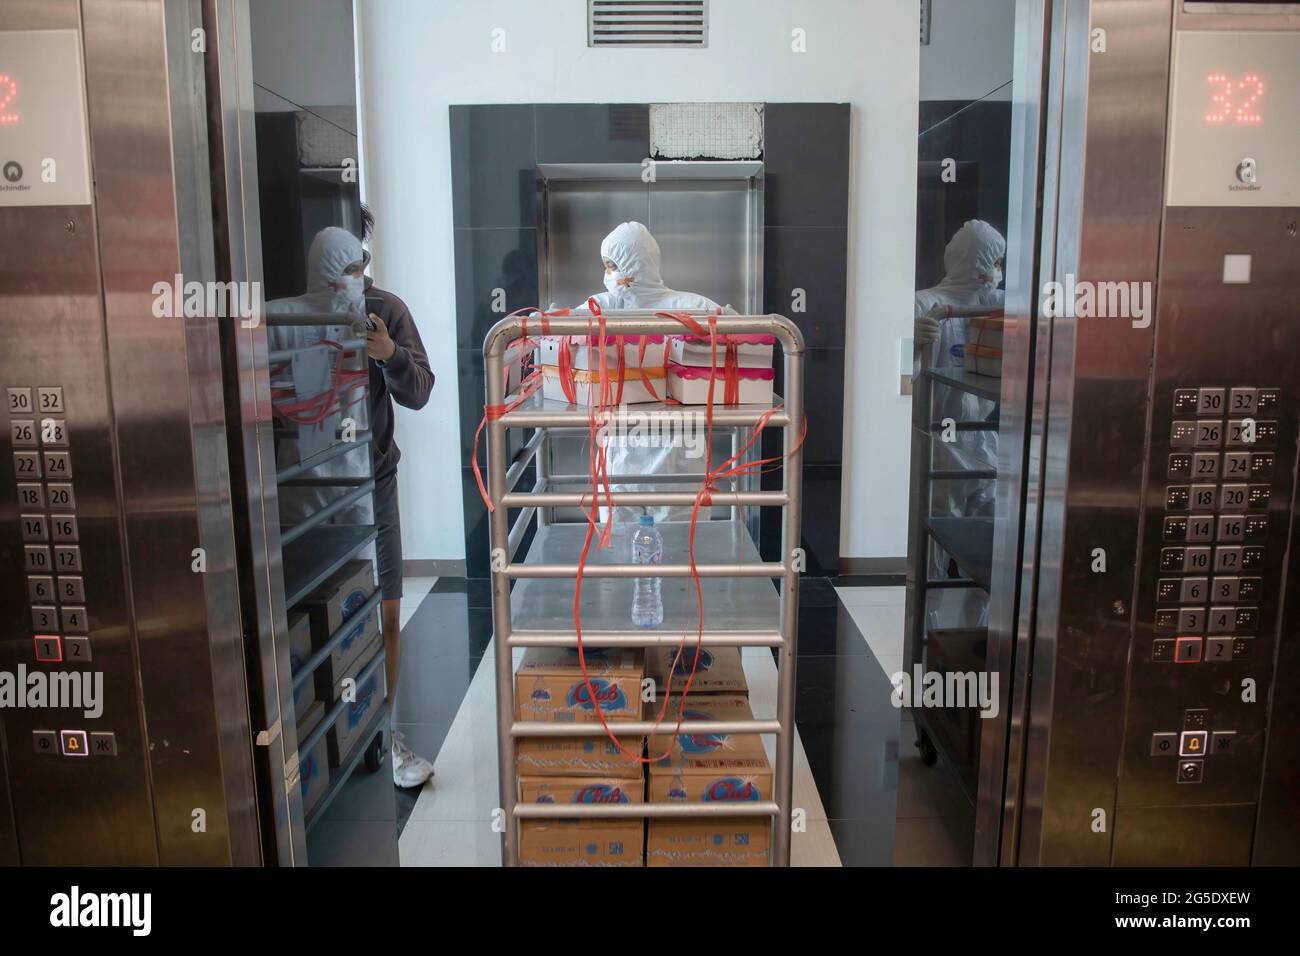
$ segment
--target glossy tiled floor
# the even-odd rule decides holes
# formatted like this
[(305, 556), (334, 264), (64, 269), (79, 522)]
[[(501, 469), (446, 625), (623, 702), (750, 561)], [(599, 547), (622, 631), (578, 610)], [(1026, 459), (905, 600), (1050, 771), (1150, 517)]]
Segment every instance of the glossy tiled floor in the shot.
[[(892, 707), (890, 675), (902, 667), (903, 587), (834, 587), (831, 578), (803, 579), (797, 676), (795, 805), (807, 810), (808, 830), (795, 837), (792, 854), (795, 865), (963, 865), (969, 862), (974, 817), (949, 766), (925, 767), (915, 749), (915, 732), (907, 712)], [(403, 664), (394, 726), (405, 733), (409, 745), (436, 764), (433, 783), (417, 791), (394, 791), (388, 766), (375, 775), (357, 773), (308, 841), (313, 863), (381, 864), (422, 865), (498, 865), (499, 837), (490, 826), (497, 799), (494, 692), (491, 655), (491, 611), (485, 582), (443, 578), (436, 582), (408, 580), (403, 608)], [(755, 714), (769, 717), (775, 710), (776, 666), (769, 651), (747, 648), (744, 659)], [(401, 832), (394, 855), (391, 833), (384, 825)]]

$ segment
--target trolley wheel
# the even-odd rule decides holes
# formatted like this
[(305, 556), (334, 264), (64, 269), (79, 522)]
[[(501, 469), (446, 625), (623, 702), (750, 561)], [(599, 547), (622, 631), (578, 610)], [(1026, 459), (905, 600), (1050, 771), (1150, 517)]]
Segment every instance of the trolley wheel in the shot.
[(925, 766), (934, 766), (938, 758), (938, 752), (936, 747), (929, 735), (925, 730), (918, 729), (917, 734), (917, 738), (915, 743), (920, 753), (921, 758)]
[(382, 766), (384, 753), (383, 742), (383, 734), (381, 730), (374, 738), (364, 754), (363, 762), (367, 772), (376, 773)]

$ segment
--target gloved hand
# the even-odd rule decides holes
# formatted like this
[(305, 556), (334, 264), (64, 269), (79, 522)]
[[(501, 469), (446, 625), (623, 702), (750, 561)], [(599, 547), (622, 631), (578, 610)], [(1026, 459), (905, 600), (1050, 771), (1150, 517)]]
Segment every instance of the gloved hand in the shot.
[(939, 337), (941, 329), (941, 322), (950, 317), (951, 311), (948, 305), (939, 304), (932, 307), (925, 313), (915, 319), (914, 330), (914, 343), (917, 348), (927, 346), (936, 341)]

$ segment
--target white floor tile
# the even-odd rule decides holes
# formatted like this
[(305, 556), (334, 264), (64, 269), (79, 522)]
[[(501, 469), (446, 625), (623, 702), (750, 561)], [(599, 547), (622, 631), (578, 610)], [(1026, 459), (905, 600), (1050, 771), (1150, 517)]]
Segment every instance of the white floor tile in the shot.
[(904, 586), (874, 587), (854, 586), (856, 587), (835, 587), (836, 592), (840, 599), (847, 607), (868, 606), (897, 606), (902, 607), (904, 603), (906, 590)]

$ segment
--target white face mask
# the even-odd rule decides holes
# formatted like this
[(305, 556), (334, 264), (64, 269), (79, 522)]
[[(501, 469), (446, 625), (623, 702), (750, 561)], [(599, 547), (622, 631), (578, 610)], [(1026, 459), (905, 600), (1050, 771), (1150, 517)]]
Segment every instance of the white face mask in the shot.
[(995, 268), (992, 286), (997, 287), (1002, 283), (1004, 276), (1002, 268)]
[(615, 271), (604, 275), (604, 284), (610, 294), (617, 296), (622, 291), (628, 287), (619, 283), (625, 277), (621, 272)]
[(359, 309), (364, 299), (365, 287), (364, 278), (360, 276), (342, 275), (337, 284), (336, 295), (346, 303), (348, 307)]

